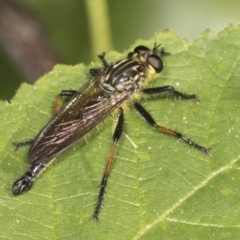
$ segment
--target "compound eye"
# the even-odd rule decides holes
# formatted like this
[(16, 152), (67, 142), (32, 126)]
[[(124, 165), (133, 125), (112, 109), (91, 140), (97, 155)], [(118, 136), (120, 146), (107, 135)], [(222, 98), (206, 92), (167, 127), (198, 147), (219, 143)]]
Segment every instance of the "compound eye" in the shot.
[(138, 46), (134, 49), (134, 53), (137, 53), (141, 55), (146, 53), (147, 52), (151, 50), (145, 46), (141, 45), (139, 46)]
[(161, 59), (156, 55), (151, 55), (147, 57), (147, 61), (149, 65), (151, 65), (157, 73), (161, 72), (161, 71), (163, 67), (163, 65)]

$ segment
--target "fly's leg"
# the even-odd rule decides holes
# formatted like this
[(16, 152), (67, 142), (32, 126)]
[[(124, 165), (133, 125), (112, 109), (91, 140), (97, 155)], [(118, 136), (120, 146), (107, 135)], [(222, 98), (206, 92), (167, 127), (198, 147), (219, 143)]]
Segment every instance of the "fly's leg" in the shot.
[[(109, 65), (106, 60), (105, 58), (105, 54), (104, 52), (100, 55), (98, 55), (99, 58), (102, 62), (103, 66), (103, 70), (106, 70), (109, 66)], [(102, 70), (101, 68), (92, 68), (94, 69), (90, 69), (90, 74), (95, 77), (96, 76), (103, 71)]]
[(92, 219), (94, 219), (98, 221), (98, 216), (100, 212), (101, 208), (104, 198), (105, 190), (107, 183), (108, 178), (113, 160), (114, 155), (117, 143), (119, 140), (121, 136), (123, 129), (124, 119), (124, 115), (123, 110), (124, 109), (120, 108), (120, 114), (118, 120), (118, 122), (113, 135), (113, 141), (111, 149), (109, 155), (105, 170), (101, 181), (99, 193), (96, 205)]
[(105, 57), (106, 53), (104, 52), (100, 55), (98, 55), (99, 58), (102, 62), (104, 69), (106, 69), (110, 66), (109, 65), (106, 60)]
[(12, 191), (14, 195), (18, 195), (25, 191), (29, 190), (31, 187), (34, 181), (38, 175), (42, 172), (45, 167), (42, 163), (37, 163), (39, 164), (32, 164), (28, 170), (18, 179), (14, 182), (13, 186)]
[(172, 130), (170, 129), (168, 129), (157, 124), (150, 114), (147, 111), (140, 103), (136, 102), (135, 101), (134, 106), (135, 108), (141, 115), (151, 126), (164, 133), (175, 137), (182, 140), (187, 144), (201, 151), (205, 154), (206, 154), (207, 156), (211, 149), (210, 148), (206, 148), (202, 146), (199, 145), (180, 133)]
[(187, 99), (185, 100), (191, 99), (196, 101), (198, 100), (195, 94), (185, 94), (175, 90), (174, 87), (170, 86), (163, 86), (161, 87), (151, 88), (147, 88), (142, 90), (143, 93), (149, 95), (155, 95), (160, 94), (166, 92), (168, 92), (175, 96), (180, 98), (183, 99)]
[(24, 141), (26, 142), (13, 143), (15, 150), (15, 151), (19, 151), (17, 150), (21, 147), (27, 146), (32, 144), (34, 140), (30, 139), (32, 140)]
[(74, 90), (63, 90), (58, 96), (55, 103), (54, 110), (54, 115), (57, 113), (60, 107), (60, 103), (61, 103), (62, 96), (66, 96), (70, 97), (74, 95), (74, 94), (78, 92)]

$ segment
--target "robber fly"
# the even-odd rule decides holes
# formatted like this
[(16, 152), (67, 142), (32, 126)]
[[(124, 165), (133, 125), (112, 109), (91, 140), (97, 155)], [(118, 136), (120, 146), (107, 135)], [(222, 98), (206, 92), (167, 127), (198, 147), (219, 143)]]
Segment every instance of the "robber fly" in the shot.
[[(197, 144), (178, 132), (168, 129), (157, 124), (153, 118), (148, 112), (137, 100), (140, 97), (134, 98), (138, 92), (144, 95), (155, 96), (162, 93), (169, 92), (175, 96), (184, 99), (190, 99), (197, 100), (196, 95), (186, 94), (176, 91), (172, 86), (164, 86), (153, 88), (143, 88), (144, 83), (156, 74), (161, 72), (163, 67), (161, 55), (167, 54), (155, 44), (154, 48), (151, 50), (145, 46), (137, 46), (134, 51), (129, 53), (127, 58), (116, 62), (112, 64), (108, 64), (103, 54), (99, 56), (103, 64), (102, 69), (91, 69), (90, 71), (93, 77), (80, 91), (64, 90), (58, 95), (54, 110), (55, 114), (53, 117), (39, 133), (34, 140), (14, 144), (16, 149), (25, 145), (31, 145), (28, 154), (28, 159), (31, 165), (27, 171), (17, 180), (13, 183), (13, 194), (18, 195), (25, 191), (30, 189), (34, 181), (47, 166), (60, 154), (67, 149), (77, 141), (81, 139), (90, 131), (100, 123), (114, 111), (118, 110), (118, 119), (115, 130), (113, 134), (113, 140), (106, 166), (101, 182), (97, 201), (92, 218), (98, 220), (98, 216), (100, 212), (104, 197), (105, 190), (117, 143), (121, 136), (123, 130), (124, 118), (124, 111), (121, 105), (128, 100), (141, 116), (153, 127), (161, 132), (175, 137), (182, 140), (189, 145), (207, 154), (211, 150)], [(59, 110), (59, 106), (61, 101), (62, 96), (66, 96), (71, 97), (64, 107)]]

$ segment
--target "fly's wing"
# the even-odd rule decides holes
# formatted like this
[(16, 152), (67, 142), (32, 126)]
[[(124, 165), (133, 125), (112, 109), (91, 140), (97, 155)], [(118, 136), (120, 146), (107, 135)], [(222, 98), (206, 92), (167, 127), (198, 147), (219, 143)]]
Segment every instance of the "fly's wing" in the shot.
[(79, 92), (74, 95), (69, 101), (49, 122), (40, 132), (29, 150), (28, 157), (29, 162), (33, 163), (37, 163), (41, 162), (46, 164), (55, 157), (65, 150), (75, 142), (80, 139), (104, 119), (125, 100), (128, 98), (127, 94), (123, 92), (118, 94), (112, 95), (105, 93), (99, 86), (99, 79), (91, 81)]

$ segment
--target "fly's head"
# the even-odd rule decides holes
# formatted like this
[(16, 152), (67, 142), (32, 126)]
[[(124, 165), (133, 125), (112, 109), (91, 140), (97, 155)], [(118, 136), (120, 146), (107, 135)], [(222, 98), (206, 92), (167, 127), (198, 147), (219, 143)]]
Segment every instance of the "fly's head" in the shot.
[(163, 65), (161, 60), (159, 54), (158, 46), (156, 46), (151, 50), (144, 46), (139, 46), (134, 49), (134, 51), (129, 53), (127, 58), (123, 60), (117, 62), (109, 66), (106, 70), (102, 77), (101, 83), (101, 87), (105, 92), (110, 93), (117, 93), (121, 92), (126, 91), (130, 94), (134, 93), (134, 92), (140, 88), (145, 79), (153, 74), (161, 72)]
[(156, 45), (156, 43), (154, 47), (151, 51), (148, 47), (141, 45), (136, 47), (132, 53), (131, 51), (128, 55), (129, 60), (130, 59), (134, 59), (140, 63), (144, 64), (146, 68), (150, 71), (154, 73), (159, 73), (161, 72), (163, 68), (163, 64), (161, 59), (160, 56), (163, 53), (167, 55), (168, 54), (161, 50), (159, 48), (160, 45)]

